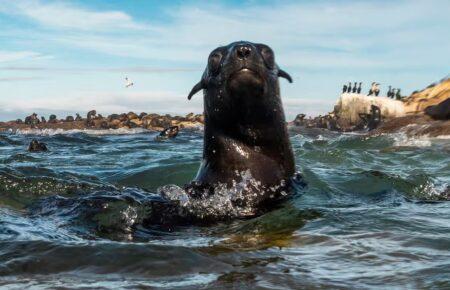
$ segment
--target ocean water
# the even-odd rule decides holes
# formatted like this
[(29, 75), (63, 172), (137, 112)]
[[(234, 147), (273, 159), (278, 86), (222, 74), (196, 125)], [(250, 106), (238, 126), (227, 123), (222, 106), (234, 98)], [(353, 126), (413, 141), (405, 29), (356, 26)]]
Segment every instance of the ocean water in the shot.
[[(156, 134), (145, 130), (125, 131), (32, 131), (0, 134), (0, 287), (10, 289), (140, 289), (154, 288), (175, 289), (342, 289), (450, 289), (450, 204), (448, 200), (450, 181), (450, 138), (409, 138), (400, 134), (369, 137), (361, 134), (339, 134), (317, 129), (302, 129), (291, 133), (297, 168), (302, 173), (308, 187), (297, 190), (293, 197), (274, 210), (256, 218), (235, 220), (204, 226), (177, 226), (168, 228), (141, 224), (147, 212), (144, 202), (155, 196), (158, 187), (168, 184), (182, 185), (192, 180), (199, 166), (202, 150), (202, 130), (182, 131), (176, 139), (155, 141)], [(25, 150), (33, 137), (48, 144), (50, 152), (30, 153)]]

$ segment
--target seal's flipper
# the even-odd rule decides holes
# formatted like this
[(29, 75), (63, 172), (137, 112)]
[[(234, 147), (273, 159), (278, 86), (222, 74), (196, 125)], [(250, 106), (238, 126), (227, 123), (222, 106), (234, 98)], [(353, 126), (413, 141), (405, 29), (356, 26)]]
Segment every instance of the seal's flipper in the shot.
[(197, 83), (192, 89), (188, 96), (188, 100), (190, 100), (193, 96), (194, 95), (201, 90), (204, 89), (203, 81), (201, 81)]
[(286, 79), (290, 82), (288, 83), (292, 83), (293, 81), (290, 75), (286, 72), (281, 69), (279, 69), (278, 72), (278, 76)]

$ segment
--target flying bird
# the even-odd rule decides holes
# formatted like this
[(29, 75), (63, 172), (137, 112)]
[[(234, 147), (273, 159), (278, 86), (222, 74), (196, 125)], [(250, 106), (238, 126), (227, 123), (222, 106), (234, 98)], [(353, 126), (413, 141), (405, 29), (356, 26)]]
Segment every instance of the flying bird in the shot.
[(134, 85), (134, 84), (131, 80), (130, 81), (128, 77), (125, 77), (125, 81), (126, 81), (125, 87), (128, 88)]

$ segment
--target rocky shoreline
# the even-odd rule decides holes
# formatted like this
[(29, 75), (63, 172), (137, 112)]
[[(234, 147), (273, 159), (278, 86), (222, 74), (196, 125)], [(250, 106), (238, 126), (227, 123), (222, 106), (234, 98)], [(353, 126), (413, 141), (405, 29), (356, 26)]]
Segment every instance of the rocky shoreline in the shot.
[(410, 136), (418, 136), (427, 135), (431, 137), (450, 135), (450, 78), (446, 77), (438, 82), (432, 84), (422, 90), (414, 92), (408, 97), (394, 100), (385, 96), (367, 96), (362, 94), (348, 93), (343, 93), (339, 98), (333, 111), (323, 116), (318, 116), (314, 118), (306, 118), (305, 114), (300, 114), (289, 124), (294, 127), (321, 128), (339, 132), (368, 131), (372, 134), (392, 133), (403, 132)]
[(25, 121), (19, 120), (4, 122), (0, 122), (0, 132), (33, 129), (51, 129), (74, 130), (80, 130), (91, 129), (95, 130), (106, 129), (124, 129), (141, 128), (156, 131), (162, 131), (168, 127), (177, 126), (181, 129), (190, 128), (197, 128), (204, 125), (204, 118), (202, 114), (198, 114), (190, 113), (185, 116), (160, 115), (153, 113), (149, 114), (143, 112), (138, 115), (133, 112), (118, 114), (112, 114), (106, 117), (99, 114), (97, 115), (95, 111), (90, 111), (85, 118), (81, 118), (79, 115), (75, 118), (69, 116), (64, 119), (57, 119), (51, 115), (48, 122), (43, 118), (38, 118), (37, 114), (33, 114), (27, 117)]

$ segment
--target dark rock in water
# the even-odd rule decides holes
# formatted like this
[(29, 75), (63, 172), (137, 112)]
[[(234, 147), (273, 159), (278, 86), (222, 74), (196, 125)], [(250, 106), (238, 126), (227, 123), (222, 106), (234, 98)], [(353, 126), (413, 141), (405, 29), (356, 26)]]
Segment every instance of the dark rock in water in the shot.
[(22, 119), (17, 119), (16, 122), (16, 124), (23, 124), (23, 123)]
[(75, 121), (82, 121), (82, 117), (78, 114), (80, 113), (76, 113)]
[(28, 151), (33, 152), (41, 152), (48, 151), (48, 149), (45, 143), (40, 142), (35, 139), (33, 139), (30, 143), (28, 149)]
[(436, 120), (449, 120), (450, 118), (450, 98), (449, 98), (436, 105), (430, 106), (425, 109), (425, 114)]
[(44, 116), (42, 116), (41, 119), (41, 123), (46, 123), (46, 120)]
[(67, 122), (73, 122), (74, 121), (74, 117), (72, 116), (67, 116), (65, 120)]

